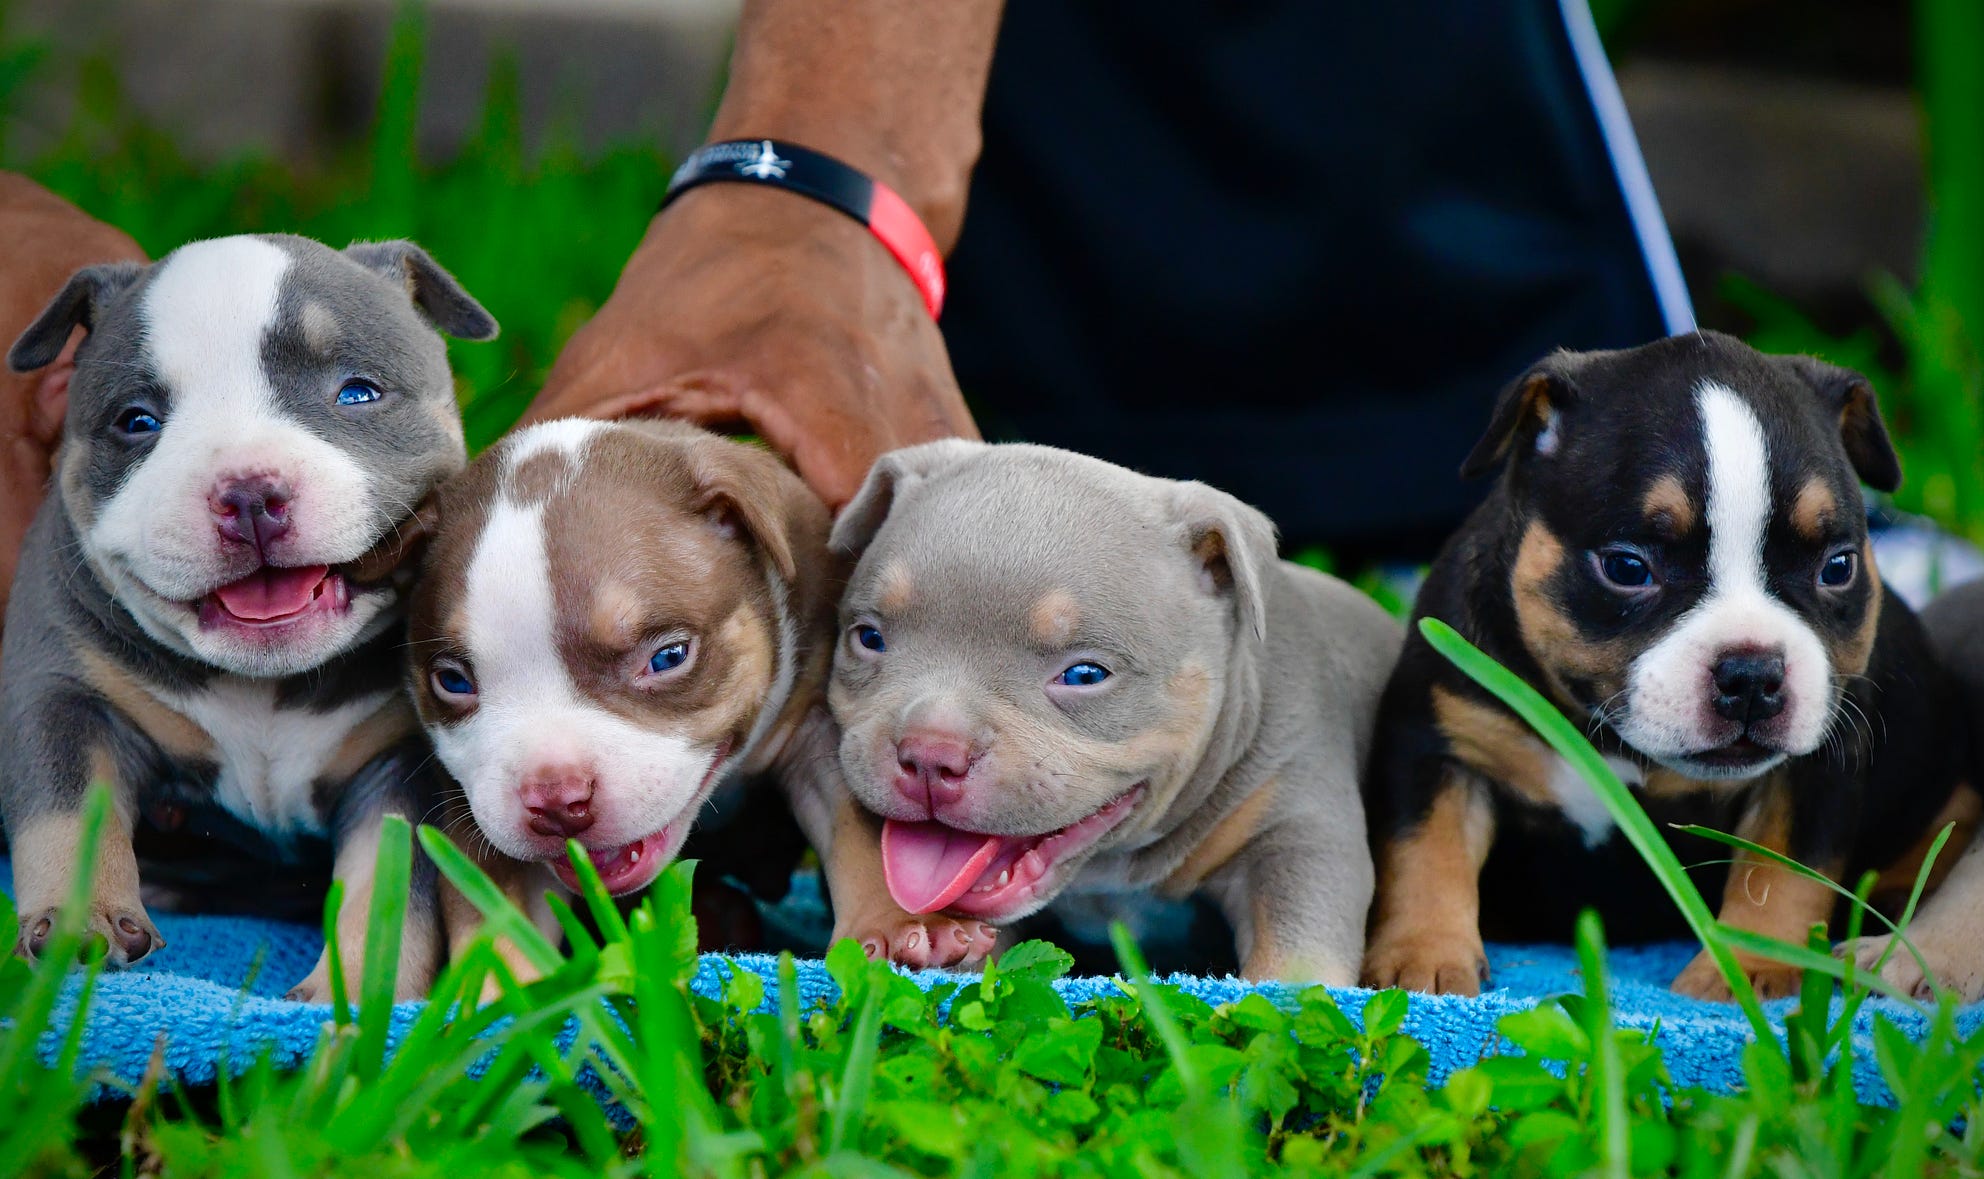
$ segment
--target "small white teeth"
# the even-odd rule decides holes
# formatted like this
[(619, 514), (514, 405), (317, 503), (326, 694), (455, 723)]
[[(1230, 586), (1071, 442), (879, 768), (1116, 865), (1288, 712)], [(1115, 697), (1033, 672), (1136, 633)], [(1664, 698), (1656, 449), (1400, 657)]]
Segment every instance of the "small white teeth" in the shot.
[(1009, 869), (1004, 869), (1000, 874), (996, 882), (995, 887), (1002, 887), (1009, 883), (1011, 874)]
[(641, 847), (637, 844), (631, 848), (629, 855), (629, 863), (639, 863), (641, 856)]

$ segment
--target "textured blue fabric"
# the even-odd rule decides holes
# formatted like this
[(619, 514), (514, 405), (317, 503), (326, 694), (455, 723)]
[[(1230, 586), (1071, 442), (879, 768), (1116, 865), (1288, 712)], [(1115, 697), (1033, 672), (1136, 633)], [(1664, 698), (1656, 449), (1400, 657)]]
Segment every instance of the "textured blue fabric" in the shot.
[[(245, 918), (183, 916), (154, 914), (169, 945), (134, 970), (105, 975), (96, 986), (81, 1059), (129, 1085), (141, 1078), (158, 1038), (165, 1036), (167, 1066), (191, 1085), (212, 1081), (223, 1057), (241, 1066), (268, 1048), (282, 1066), (305, 1060), (328, 1017), (328, 1009), (286, 1002), (281, 995), (312, 968), (322, 946), (320, 934), (309, 927)], [(1741, 1085), (1740, 1053), (1750, 1038), (1750, 1027), (1735, 1007), (1680, 998), (1666, 986), (1692, 955), (1689, 946), (1676, 944), (1612, 952), (1612, 983), (1621, 1026), (1657, 1032), (1672, 1075), (1682, 1085), (1727, 1092)], [(1581, 990), (1575, 954), (1563, 946), (1499, 946), (1489, 949), (1495, 989), (1476, 999), (1412, 996), (1405, 1029), (1430, 1048), (1435, 1082), (1501, 1047), (1495, 1024), (1501, 1016), (1557, 994)], [(1919, 1035), (1923, 1020), (1899, 1005), (1875, 1000), (1857, 1016), (1858, 1089), (1869, 1102), (1892, 1100), (1872, 1061), (1870, 1033), (1877, 1015)], [(1234, 978), (1175, 976), (1165, 980), (1215, 1005), (1259, 989), (1271, 998), (1291, 992)], [(802, 1006), (835, 993), (821, 962), (808, 959), (797, 964)], [(1058, 984), (1071, 1003), (1108, 992), (1117, 985), (1109, 978), (1076, 978)], [(703, 994), (716, 995), (728, 970), (724, 959), (706, 955), (695, 986)], [(769, 994), (776, 982), (775, 958), (752, 955), (735, 962), (764, 976)], [(1355, 1018), (1369, 992), (1344, 989), (1336, 997)], [(1970, 1007), (1959, 1018), (1967, 1031), (1984, 1023), (1984, 1003)], [(925, 987), (956, 976), (931, 971), (912, 976)], [(420, 1007), (402, 1003), (395, 1020), (403, 1030)], [(1788, 999), (1768, 1005), (1779, 1022), (1794, 1004)], [(259, 954), (260, 970), (243, 990)], [(12, 870), (0, 859), (6, 881)]]

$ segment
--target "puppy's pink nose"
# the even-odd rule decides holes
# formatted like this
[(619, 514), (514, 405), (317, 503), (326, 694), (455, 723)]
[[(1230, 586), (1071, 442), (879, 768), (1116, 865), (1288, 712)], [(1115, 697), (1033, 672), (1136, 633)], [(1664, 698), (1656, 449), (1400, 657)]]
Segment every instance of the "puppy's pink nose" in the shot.
[(578, 836), (592, 826), (594, 820), (590, 808), (595, 784), (593, 776), (574, 767), (543, 767), (527, 777), (522, 787), (521, 794), (532, 831), (543, 836), (570, 838)]
[(252, 545), (259, 554), (265, 555), (270, 544), (288, 532), (290, 526), (287, 510), (293, 495), (288, 485), (282, 480), (263, 475), (223, 481), (210, 494), (210, 509), (223, 538)]
[(965, 779), (976, 758), (969, 742), (954, 735), (938, 733), (910, 733), (897, 742), (899, 769), (897, 787), (902, 794), (920, 803), (954, 799), (962, 794)]

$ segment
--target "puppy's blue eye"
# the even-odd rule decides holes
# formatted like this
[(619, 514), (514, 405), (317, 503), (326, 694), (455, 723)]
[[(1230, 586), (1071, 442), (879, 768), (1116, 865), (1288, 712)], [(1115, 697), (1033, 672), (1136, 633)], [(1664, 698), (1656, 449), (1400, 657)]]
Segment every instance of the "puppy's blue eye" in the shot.
[(686, 640), (666, 645), (657, 650), (651, 658), (648, 666), (650, 671), (657, 674), (669, 671), (679, 667), (686, 662), (690, 647)]
[(1070, 666), (1056, 677), (1055, 683), (1073, 687), (1085, 687), (1098, 685), (1110, 677), (1111, 673), (1108, 669), (1094, 662), (1084, 661)]
[(1651, 565), (1643, 556), (1629, 550), (1613, 549), (1597, 554), (1599, 570), (1603, 578), (1616, 587), (1630, 589), (1645, 588), (1653, 585), (1654, 577)]
[(375, 402), (381, 399), (384, 394), (374, 385), (364, 380), (355, 379), (345, 382), (336, 396), (336, 404), (343, 406), (353, 406)]
[(140, 406), (130, 406), (123, 410), (116, 420), (116, 428), (126, 436), (135, 437), (144, 436), (156, 433), (162, 429), (162, 422), (154, 413)]
[(855, 628), (855, 637), (860, 646), (874, 652), (882, 652), (886, 650), (886, 644), (880, 630), (870, 625), (862, 625)]
[(475, 684), (461, 668), (453, 666), (439, 666), (432, 673), (432, 682), (437, 694), (446, 697), (468, 697), (476, 695), (477, 691)]
[(1853, 582), (1857, 569), (1857, 554), (1850, 550), (1836, 553), (1827, 558), (1820, 570), (1819, 581), (1821, 585), (1830, 588), (1844, 588)]

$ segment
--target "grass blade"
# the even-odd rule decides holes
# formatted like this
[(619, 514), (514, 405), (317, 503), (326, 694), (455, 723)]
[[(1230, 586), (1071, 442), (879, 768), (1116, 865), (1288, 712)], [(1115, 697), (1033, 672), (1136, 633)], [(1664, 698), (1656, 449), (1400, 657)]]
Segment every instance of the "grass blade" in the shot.
[(392, 1021), (402, 936), (407, 907), (411, 864), (411, 828), (403, 817), (388, 814), (381, 823), (361, 978), (360, 1032), (355, 1051), (355, 1072), (368, 1080), (380, 1074)]
[[(858, 1125), (866, 1104), (879, 1046), (881, 997), (886, 987), (877, 979), (868, 986), (854, 1024), (830, 1123), (827, 1153), (836, 1153), (849, 1145), (849, 1133)], [(888, 971), (887, 965), (875, 964), (870, 971)]]
[(1591, 1047), (1590, 1075), (1594, 1092), (1593, 1113), (1597, 1123), (1599, 1151), (1603, 1173), (1613, 1179), (1630, 1179), (1630, 1121), (1628, 1116), (1624, 1069), (1614, 1031), (1609, 1000), (1609, 983), (1601, 921), (1596, 913), (1587, 909), (1579, 915), (1576, 931), (1576, 947), (1584, 976), (1587, 1001), (1584, 1008)]

